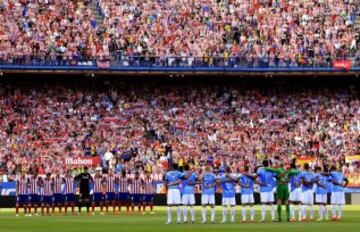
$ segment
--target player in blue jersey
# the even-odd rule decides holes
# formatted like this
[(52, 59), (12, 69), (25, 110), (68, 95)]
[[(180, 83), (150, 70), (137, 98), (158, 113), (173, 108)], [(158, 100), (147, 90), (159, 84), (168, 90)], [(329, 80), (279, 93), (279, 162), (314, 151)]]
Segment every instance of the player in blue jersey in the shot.
[(242, 223), (246, 223), (246, 214), (247, 214), (246, 210), (246, 206), (250, 206), (250, 218), (251, 222), (254, 222), (255, 212), (253, 205), (254, 205), (254, 182), (255, 178), (251, 176), (250, 175), (248, 166), (244, 166), (244, 174), (240, 176), (239, 180), (239, 184), (241, 188), (241, 194), (242, 214)]
[(262, 205), (261, 212), (261, 222), (265, 222), (266, 212), (266, 205), (270, 205), (271, 218), (274, 222), (275, 219), (274, 194), (273, 190), (276, 185), (276, 181), (275, 178), (276, 174), (266, 170), (264, 169), (268, 167), (269, 167), (269, 163), (268, 159), (263, 161), (263, 166), (264, 168), (260, 168), (257, 170), (257, 174), (258, 182), (260, 186), (260, 196)]
[(329, 177), (328, 176), (321, 173), (322, 171), (321, 167), (317, 167), (315, 168), (316, 178), (316, 182), (315, 180), (316, 186), (316, 191), (315, 200), (316, 202), (319, 206), (319, 217), (318, 221), (322, 221), (324, 216), (327, 221), (328, 219), (327, 200), (327, 185)]
[(201, 184), (202, 193), (201, 197), (202, 213), (202, 223), (206, 223), (206, 207), (208, 204), (211, 208), (211, 222), (214, 223), (215, 221), (215, 196), (217, 181), (216, 175), (212, 172), (212, 168), (210, 166), (206, 166), (203, 174), (200, 180)]
[(314, 194), (313, 189), (315, 181), (315, 177), (316, 177), (314, 173), (310, 172), (310, 167), (308, 163), (304, 163), (304, 170), (299, 176), (302, 182), (302, 191), (303, 197), (302, 202), (303, 206), (302, 215), (302, 221), (306, 220), (307, 216), (307, 206), (311, 207), (310, 208), (310, 220), (314, 220)]
[(192, 223), (196, 222), (195, 221), (195, 211), (194, 207), (195, 203), (195, 186), (198, 180), (198, 177), (196, 173), (191, 170), (190, 169), (189, 165), (185, 165), (184, 168), (184, 175), (182, 183), (182, 199), (183, 211), (183, 215), (184, 223), (187, 223), (188, 206), (190, 208), (191, 220)]
[(179, 206), (181, 205), (181, 200), (180, 185), (184, 174), (177, 170), (177, 165), (173, 163), (172, 170), (168, 171), (165, 177), (165, 180), (168, 191), (167, 196), (167, 203), (168, 207), (167, 211), (168, 219), (166, 223), (167, 224), (171, 224), (172, 222), (172, 207), (177, 207), (177, 222), (179, 225), (181, 218), (181, 210)]
[[(298, 205), (298, 209), (299, 221), (303, 220), (302, 219), (302, 192), (301, 188), (302, 182), (300, 178), (299, 177), (300, 174), (295, 174), (297, 175), (291, 175), (290, 178), (290, 194), (289, 198), (290, 206), (290, 214), (291, 216), (290, 221), (296, 221), (295, 216), (295, 205)], [(292, 170), (297, 170), (295, 162), (292, 162), (290, 166)]]
[(226, 167), (225, 173), (218, 178), (218, 182), (221, 183), (222, 193), (222, 202), (223, 210), (222, 215), (223, 217), (221, 223), (225, 223), (226, 222), (227, 212), (227, 207), (229, 207), (230, 205), (231, 223), (234, 223), (235, 219), (235, 207), (236, 203), (235, 196), (235, 189), (236, 183), (239, 179), (237, 177), (232, 175), (231, 173), (231, 169), (230, 167)]
[[(348, 180), (344, 175), (344, 174), (338, 171), (337, 170), (335, 166), (330, 167), (330, 181), (332, 182), (333, 186), (331, 195), (332, 213), (332, 219), (335, 220), (341, 220), (342, 216), (342, 208), (345, 203), (345, 196), (344, 189), (348, 184)], [(336, 213), (336, 206), (338, 206), (338, 210)]]

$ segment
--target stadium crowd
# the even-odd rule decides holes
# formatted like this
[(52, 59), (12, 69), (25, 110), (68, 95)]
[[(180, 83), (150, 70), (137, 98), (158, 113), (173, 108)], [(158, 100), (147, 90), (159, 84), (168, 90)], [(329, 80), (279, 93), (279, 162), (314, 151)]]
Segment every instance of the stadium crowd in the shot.
[(322, 64), (335, 59), (345, 59), (359, 55), (359, 29), (354, 26), (358, 0), (319, 0), (313, 1), (255, 0), (251, 1), (239, 0), (195, 0), (167, 1), (99, 0), (95, 1), (103, 18), (103, 27), (100, 31), (90, 7), (90, 1), (61, 0), (62, 1), (44, 0), (27, 1), (23, 0), (1, 0), (0, 5), (0, 20), (4, 23), (0, 24), (0, 60), (19, 59), (20, 64), (30, 58), (44, 59), (71, 64), (70, 60), (98, 58), (103, 59), (114, 53), (123, 60), (139, 57), (166, 59), (174, 57), (183, 57), (190, 66), (195, 58), (200, 58), (210, 64), (214, 64), (216, 56), (222, 58), (226, 64), (234, 57), (244, 62), (260, 60), (270, 63), (280, 62), (293, 65), (306, 64)]
[(100, 165), (103, 169), (113, 168), (118, 173), (124, 170), (130, 173), (136, 170), (152, 172), (156, 179), (161, 179), (168, 166), (176, 163), (180, 168), (187, 164), (200, 172), (204, 164), (209, 164), (220, 169), (230, 166), (235, 172), (241, 172), (246, 164), (252, 171), (264, 157), (272, 159), (277, 156), (284, 161), (297, 157), (316, 157), (314, 165), (335, 164), (346, 172), (359, 172), (359, 163), (345, 163), (345, 155), (359, 154), (360, 106), (359, 96), (355, 86), (339, 91), (328, 89), (286, 87), (278, 88), (247, 88), (232, 86), (175, 86), (141, 85), (122, 82), (104, 82), (79, 85), (65, 84), (56, 85), (44, 83), (40, 84), (20, 83), (16, 85), (1, 83), (0, 88), (0, 138), (0, 172), (4, 174), (14, 174), (22, 170), (38, 170), (40, 174), (53, 173), (61, 167), (68, 169), (63, 163), (63, 157), (98, 156), (102, 161)]

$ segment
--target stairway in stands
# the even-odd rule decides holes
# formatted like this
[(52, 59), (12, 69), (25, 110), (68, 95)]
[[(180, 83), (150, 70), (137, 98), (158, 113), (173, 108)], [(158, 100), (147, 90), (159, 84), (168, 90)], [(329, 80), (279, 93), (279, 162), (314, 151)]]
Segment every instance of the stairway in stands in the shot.
[(103, 20), (102, 16), (101, 16), (97, 6), (97, 0), (92, 0), (91, 3), (89, 3), (88, 7), (90, 8), (93, 14), (94, 18), (96, 22), (97, 27), (98, 25), (98, 30), (100, 31), (104, 31), (105, 29), (103, 24)]

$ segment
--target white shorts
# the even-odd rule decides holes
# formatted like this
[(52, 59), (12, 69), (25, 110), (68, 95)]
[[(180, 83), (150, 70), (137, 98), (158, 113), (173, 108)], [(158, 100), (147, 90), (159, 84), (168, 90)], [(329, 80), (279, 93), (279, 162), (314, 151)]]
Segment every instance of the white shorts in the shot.
[(254, 202), (254, 195), (252, 194), (241, 194), (241, 204), (253, 204)]
[(315, 198), (316, 203), (326, 204), (327, 202), (327, 194), (317, 194), (316, 193)]
[(195, 195), (193, 194), (184, 194), (182, 197), (182, 205), (188, 206), (189, 205), (195, 205)]
[(181, 197), (180, 190), (178, 189), (170, 189), (168, 190), (167, 199), (167, 204), (170, 205), (180, 205), (181, 203)]
[(331, 195), (331, 204), (336, 205), (344, 205), (345, 203), (345, 193), (343, 192), (332, 192)]
[(235, 197), (223, 197), (222, 200), (222, 205), (225, 206), (235, 206), (236, 204), (236, 202)]
[(215, 195), (202, 194), (201, 197), (201, 204), (204, 205), (215, 205)]
[(301, 188), (298, 188), (294, 189), (294, 190), (290, 192), (289, 201), (294, 202), (302, 202), (302, 192)]
[(274, 203), (274, 193), (272, 192), (260, 192), (261, 203)]
[(314, 195), (312, 190), (308, 190), (302, 193), (302, 204), (309, 205), (313, 205), (314, 203)]

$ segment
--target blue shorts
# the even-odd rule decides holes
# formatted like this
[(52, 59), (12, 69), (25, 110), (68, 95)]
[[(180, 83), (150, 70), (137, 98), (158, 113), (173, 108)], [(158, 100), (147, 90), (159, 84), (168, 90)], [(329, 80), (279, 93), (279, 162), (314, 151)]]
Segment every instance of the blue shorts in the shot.
[(103, 194), (100, 192), (97, 192), (93, 193), (93, 202), (95, 203), (99, 203), (103, 201)]
[(42, 204), (43, 204), (47, 205), (52, 204), (52, 196), (42, 196)]
[(152, 194), (144, 194), (143, 201), (145, 203), (152, 203), (154, 200), (154, 195)]
[(17, 198), (17, 204), (20, 205), (24, 205), (28, 203), (28, 195), (18, 195)]
[(106, 195), (106, 201), (115, 201), (116, 200), (116, 196), (114, 192), (107, 192)]
[(29, 203), (30, 203), (35, 205), (39, 203), (40, 202), (40, 198), (38, 194), (33, 194), (29, 195), (29, 199), (28, 197)]
[(73, 193), (70, 193), (66, 194), (66, 202), (70, 203), (68, 202), (72, 203), (75, 202), (75, 194)]
[(132, 194), (131, 197), (132, 203), (137, 204), (143, 203), (142, 202), (142, 194)]
[(129, 193), (118, 193), (118, 197), (119, 201), (124, 202), (129, 201), (130, 196)]
[(63, 203), (64, 201), (64, 195), (62, 194), (57, 193), (53, 195), (54, 197), (54, 203), (59, 204)]

